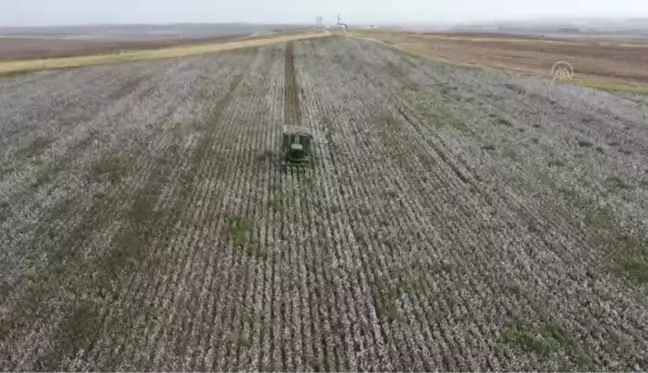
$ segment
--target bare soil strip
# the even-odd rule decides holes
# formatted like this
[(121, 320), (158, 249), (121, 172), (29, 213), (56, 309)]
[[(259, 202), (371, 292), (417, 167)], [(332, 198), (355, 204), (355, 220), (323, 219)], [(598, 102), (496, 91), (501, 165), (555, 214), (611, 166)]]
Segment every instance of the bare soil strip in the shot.
[(286, 124), (295, 125), (300, 125), (300, 120), (299, 91), (298, 89), (297, 78), (295, 73), (294, 60), (294, 42), (288, 42), (286, 47), (285, 64), (285, 113), (284, 115)]
[[(648, 370), (648, 302), (644, 294), (648, 281), (648, 103), (644, 97), (555, 84), (548, 80), (431, 62), (368, 40), (331, 37), (177, 59), (34, 73), (0, 79), (0, 248), (0, 366), (10, 370), (247, 371), (445, 371), (466, 370), (549, 371)], [(312, 170), (288, 175), (279, 172), (280, 124), (297, 123), (314, 129), (316, 156)]]

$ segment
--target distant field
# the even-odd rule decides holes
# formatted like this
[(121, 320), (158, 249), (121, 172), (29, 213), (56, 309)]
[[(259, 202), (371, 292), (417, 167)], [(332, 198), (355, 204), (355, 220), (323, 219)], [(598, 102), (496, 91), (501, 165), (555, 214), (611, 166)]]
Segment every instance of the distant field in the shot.
[(174, 46), (190, 44), (209, 44), (235, 40), (246, 35), (234, 35), (215, 37), (192, 38), (168, 37), (124, 36), (117, 37), (97, 36), (92, 35), (67, 37), (59, 36), (0, 36), (0, 61), (10, 61), (49, 58), (55, 58), (115, 53), (125, 50), (138, 50), (157, 49)]
[[(81, 48), (77, 50), (78, 55), (58, 58), (43, 58), (0, 62), (0, 75), (18, 73), (36, 70), (56, 69), (92, 65), (131, 62), (136, 61), (180, 57), (213, 52), (259, 46), (296, 40), (328, 36), (328, 33), (303, 31), (292, 31), (281, 33), (246, 37), (224, 38), (196, 43), (175, 40), (169, 45), (164, 46), (149, 42), (144, 46), (148, 49), (133, 49), (116, 51), (111, 47), (112, 53), (100, 53), (101, 43), (94, 40), (69, 39), (65, 42), (73, 40), (87, 44), (90, 51), (89, 54)], [(15, 37), (4, 38), (6, 45), (15, 44)], [(47, 40), (54, 45), (59, 41)], [(8, 53), (16, 55), (18, 51)], [(92, 52), (94, 48), (100, 48), (95, 50), (96, 54)], [(170, 43), (166, 40), (159, 43)], [(41, 43), (46, 41), (35, 41)], [(149, 49), (155, 47), (159, 49)]]
[(648, 92), (648, 44), (609, 38), (594, 39), (588, 38), (572, 38), (566, 39), (472, 33), (416, 33), (375, 30), (357, 31), (358, 36), (375, 38), (419, 55), (461, 64), (501, 68), (539, 75), (549, 76), (554, 63), (561, 60), (569, 61), (576, 69), (575, 82), (581, 84), (603, 88), (614, 88)]

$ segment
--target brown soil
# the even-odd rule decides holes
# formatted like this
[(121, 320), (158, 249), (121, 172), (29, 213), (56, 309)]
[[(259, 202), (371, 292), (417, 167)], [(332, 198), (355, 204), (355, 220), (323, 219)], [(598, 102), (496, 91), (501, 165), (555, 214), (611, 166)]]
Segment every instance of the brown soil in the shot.
[(284, 116), (284, 121), (288, 124), (300, 125), (299, 96), (298, 92), (294, 66), (294, 42), (289, 42), (287, 45), (285, 55), (285, 93)]
[(112, 38), (108, 39), (86, 38), (67, 39), (63, 38), (0, 37), (0, 61), (8, 61), (47, 58), (55, 58), (114, 53), (129, 50), (142, 50), (157, 49), (188, 44), (201, 44), (225, 42), (244, 37), (244, 35), (232, 35), (228, 36), (201, 38), (182, 38), (178, 37), (160, 38), (150, 38), (144, 37), (132, 38)]
[(622, 83), (648, 83), (648, 45), (604, 39), (564, 39), (537, 37), (525, 37), (491, 34), (436, 33), (422, 34), (390, 32), (368, 32), (371, 36), (410, 50), (455, 62), (494, 67), (501, 67), (541, 74), (549, 76), (554, 63), (561, 60), (570, 62), (576, 70), (576, 78), (612, 80)]

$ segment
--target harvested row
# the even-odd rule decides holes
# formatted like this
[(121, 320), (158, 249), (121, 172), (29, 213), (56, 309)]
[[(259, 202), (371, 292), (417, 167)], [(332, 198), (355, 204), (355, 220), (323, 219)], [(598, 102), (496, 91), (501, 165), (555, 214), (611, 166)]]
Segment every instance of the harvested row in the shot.
[(295, 74), (294, 61), (294, 42), (287, 43), (285, 59), (285, 90), (284, 121), (288, 124), (299, 125), (300, 121), (299, 92), (297, 85), (297, 78)]

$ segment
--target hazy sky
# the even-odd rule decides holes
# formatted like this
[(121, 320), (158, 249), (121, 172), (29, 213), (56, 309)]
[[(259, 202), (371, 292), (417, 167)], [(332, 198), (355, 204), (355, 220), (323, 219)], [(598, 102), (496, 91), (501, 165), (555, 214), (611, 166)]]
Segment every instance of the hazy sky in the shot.
[(633, 17), (648, 16), (648, 0), (227, 0), (4, 0), (0, 0), (0, 26), (62, 25), (108, 23), (162, 23), (185, 22), (246, 22), (269, 23), (295, 23), (314, 22), (316, 15), (322, 15), (327, 23), (335, 22), (335, 13), (340, 12), (345, 23), (411, 22), (457, 22), (556, 17), (587, 17), (594, 16), (617, 17)]

